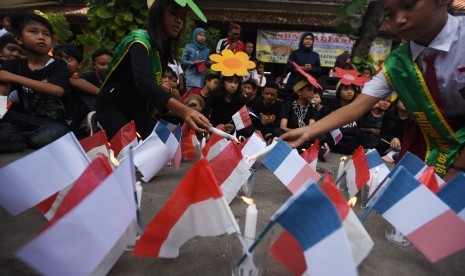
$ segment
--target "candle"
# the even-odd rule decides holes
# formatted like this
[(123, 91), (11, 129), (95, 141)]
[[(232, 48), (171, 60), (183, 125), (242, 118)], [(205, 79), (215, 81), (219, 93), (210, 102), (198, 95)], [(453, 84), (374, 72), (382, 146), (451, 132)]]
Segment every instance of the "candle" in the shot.
[(201, 145), (200, 149), (203, 149), (205, 147), (206, 141), (206, 137), (204, 136), (201, 141)]
[(136, 192), (138, 208), (140, 209), (142, 194), (142, 186), (140, 181), (137, 181), (136, 184)]
[(276, 139), (274, 139), (271, 144), (260, 150), (258, 152), (251, 156), (246, 156), (246, 160), (250, 162), (250, 161), (259, 159), (261, 157), (265, 155), (270, 151), (272, 150), (275, 145), (276, 145), (278, 140)]
[(348, 158), (344, 156), (340, 158), (340, 162), (338, 170), (337, 179), (335, 180), (338, 180), (342, 175), (344, 171), (345, 161)]
[(374, 173), (373, 174), (370, 181), (369, 187), (369, 191), (368, 195), (369, 197), (372, 193), (377, 187), (379, 183), (378, 182), (378, 175), (379, 166), (377, 166)]
[(211, 132), (223, 137), (224, 138), (231, 140), (237, 143), (239, 143), (239, 142), (236, 137), (235, 137), (232, 135), (225, 132), (214, 127), (212, 127), (209, 129)]
[(258, 211), (255, 204), (254, 203), (253, 199), (242, 197), (244, 201), (245, 201), (249, 204), (246, 211), (246, 216), (244, 232), (244, 237), (249, 240), (253, 242), (255, 240)]

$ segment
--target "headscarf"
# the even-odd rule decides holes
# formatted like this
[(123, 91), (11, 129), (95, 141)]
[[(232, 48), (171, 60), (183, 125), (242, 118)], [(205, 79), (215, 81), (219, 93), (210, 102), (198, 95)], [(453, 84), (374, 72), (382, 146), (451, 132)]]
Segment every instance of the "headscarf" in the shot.
[(298, 49), (307, 52), (312, 52), (313, 50), (314, 43), (312, 43), (312, 46), (308, 48), (303, 45), (303, 41), (306, 36), (310, 35), (314, 42), (314, 37), (313, 33), (309, 32), (304, 32), (301, 36), (300, 38), (299, 45)]
[(197, 41), (197, 37), (201, 32), (205, 33), (205, 30), (202, 28), (196, 28), (193, 32), (192, 39), (193, 37), (193, 43), (198, 49), (202, 50), (206, 48), (206, 44), (205, 43), (201, 43)]

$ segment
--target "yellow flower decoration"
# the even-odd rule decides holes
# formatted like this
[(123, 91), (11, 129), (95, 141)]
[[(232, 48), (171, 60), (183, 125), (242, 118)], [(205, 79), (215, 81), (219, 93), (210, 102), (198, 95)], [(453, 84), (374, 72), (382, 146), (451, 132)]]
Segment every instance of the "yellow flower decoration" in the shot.
[(224, 76), (231, 76), (235, 75), (240, 76), (244, 76), (248, 75), (248, 70), (255, 68), (255, 62), (248, 60), (248, 56), (245, 52), (239, 51), (241, 52), (233, 53), (230, 49), (226, 49), (221, 52), (221, 55), (215, 54), (210, 55), (210, 60), (216, 63), (211, 66), (212, 70), (219, 72)]

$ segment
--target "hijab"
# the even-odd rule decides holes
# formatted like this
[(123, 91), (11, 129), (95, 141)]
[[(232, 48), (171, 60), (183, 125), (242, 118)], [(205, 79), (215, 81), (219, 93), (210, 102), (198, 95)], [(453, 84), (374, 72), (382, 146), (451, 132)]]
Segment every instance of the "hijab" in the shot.
[[(299, 45), (298, 49), (307, 52), (311, 52), (313, 51), (314, 41), (315, 43), (314, 35), (310, 32), (304, 32), (301, 36), (299, 43)], [(303, 44), (303, 42), (304, 38), (308, 36), (309, 34), (312, 37), (313, 41), (312, 46), (310, 47), (305, 47)]]
[(192, 34), (193, 39), (193, 43), (198, 49), (202, 50), (206, 47), (205, 43), (201, 43), (197, 40), (197, 36), (201, 33), (205, 33), (205, 30), (202, 28), (196, 28), (193, 32), (193, 36)]

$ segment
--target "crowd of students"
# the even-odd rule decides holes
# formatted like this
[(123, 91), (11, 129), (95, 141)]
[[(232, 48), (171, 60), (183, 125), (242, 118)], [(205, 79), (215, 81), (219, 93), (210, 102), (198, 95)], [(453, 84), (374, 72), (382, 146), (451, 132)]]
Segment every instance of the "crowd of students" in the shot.
[[(98, 125), (105, 130), (109, 139), (129, 121), (134, 120), (138, 133), (144, 138), (150, 134), (158, 119), (163, 118), (178, 123), (184, 123), (199, 133), (207, 133), (211, 125), (230, 133), (247, 137), (259, 130), (266, 140), (279, 136), (295, 147), (303, 149), (317, 138), (322, 142), (324, 153), (329, 149), (344, 154), (352, 154), (357, 147), (376, 148), (382, 153), (403, 148), (403, 130), (408, 131), (413, 119), (406, 110), (414, 108), (405, 91), (411, 89), (403, 84), (392, 83), (389, 74), (398, 74), (391, 68), (400, 68), (393, 63), (402, 63), (402, 54), (398, 59), (389, 58), (384, 72), (378, 73), (364, 88), (364, 83), (372, 77), (373, 71), (366, 68), (357, 73), (347, 52), (339, 56), (331, 75), (340, 78), (334, 100), (326, 105), (322, 104), (322, 91), (309, 81), (307, 75), (317, 78), (322, 74), (319, 54), (313, 50), (314, 35), (308, 31), (302, 34), (298, 47), (290, 53), (286, 67), (287, 79), (265, 76), (265, 64), (254, 57), (253, 43), (240, 41), (241, 26), (230, 23), (227, 37), (220, 40), (213, 52), (221, 55), (226, 48), (234, 53), (245, 52), (249, 60), (257, 65), (247, 73), (228, 76), (211, 72), (210, 50), (206, 45), (206, 29), (196, 28), (192, 34), (192, 42), (186, 45), (178, 45), (186, 18), (186, 8), (170, 0), (159, 0), (149, 4), (147, 30), (133, 30), (114, 50), (99, 49), (92, 56), (93, 72), (79, 73), (83, 54), (78, 48), (70, 45), (53, 45), (52, 27), (45, 17), (34, 14), (19, 14), (4, 23), (4, 33), (0, 39), (1, 53), (0, 94), (8, 96), (13, 105), (0, 122), (0, 151), (17, 150), (23, 146), (39, 148), (71, 130), (80, 138), (93, 134)], [(462, 33), (462, 21), (446, 12), (447, 1), (422, 0), (416, 2), (410, 13), (425, 9), (418, 2), (440, 8), (441, 16), (425, 34), (409, 35), (402, 33), (401, 22), (392, 22), (394, 32), (411, 40), (410, 51), (419, 54), (441, 34), (444, 26), (454, 25)], [(448, 121), (463, 123), (463, 93), (453, 97), (442, 96), (445, 106), (431, 109), (444, 112)], [(249, 108), (253, 123), (252, 127), (237, 132), (230, 117), (245, 105)], [(390, 14), (400, 17), (406, 8), (396, 1), (384, 0), (383, 4)], [(335, 144), (328, 131), (339, 127), (343, 135), (342, 141)], [(181, 58), (176, 57), (178, 46), (185, 46)], [(462, 148), (463, 142), (450, 140), (457, 145), (456, 153)], [(429, 48), (444, 49), (439, 42)], [(196, 8), (195, 13), (203, 20), (203, 14)], [(440, 77), (444, 79), (458, 73), (454, 72)], [(352, 106), (358, 107), (356, 112), (348, 109)], [(461, 84), (453, 83), (459, 92)], [(446, 53), (442, 59), (451, 59)], [(420, 67), (423, 74), (426, 63)], [(340, 70), (350, 70), (347, 75)], [(408, 106), (402, 101), (408, 98)], [(17, 147), (8, 147), (13, 142)], [(53, 57), (49, 54), (53, 47)]]

